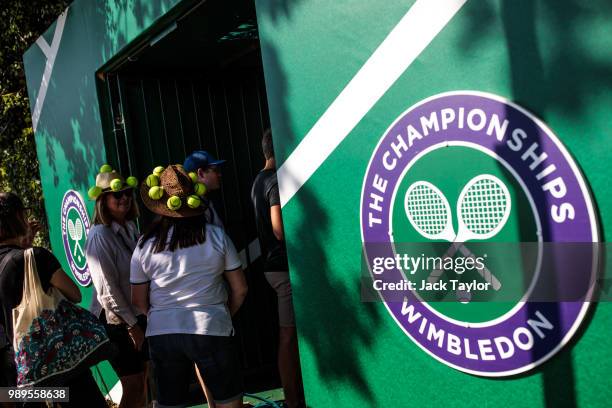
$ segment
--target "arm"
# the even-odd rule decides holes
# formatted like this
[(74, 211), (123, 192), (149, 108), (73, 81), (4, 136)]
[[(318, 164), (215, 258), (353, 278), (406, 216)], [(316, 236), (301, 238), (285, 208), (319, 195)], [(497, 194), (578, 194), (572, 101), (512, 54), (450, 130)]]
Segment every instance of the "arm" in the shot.
[(229, 308), (231, 315), (235, 314), (243, 303), (248, 291), (248, 288), (245, 277), (242, 270), (240, 259), (230, 238), (223, 232), (224, 237), (225, 255), (224, 275), (229, 285), (230, 290), (229, 297)]
[(131, 284), (131, 301), (132, 305), (138, 309), (142, 314), (147, 314), (150, 306), (149, 301), (149, 293), (150, 283), (146, 282), (141, 284)]
[(108, 241), (101, 232), (92, 235), (88, 241), (86, 252), (89, 267), (98, 296), (98, 299), (103, 308), (112, 312), (121, 319), (129, 326), (135, 325), (137, 321), (136, 317), (130, 307), (131, 303), (125, 297), (121, 289), (119, 277), (120, 273), (117, 267), (113, 252), (114, 250), (110, 246)]
[(22, 237), (21, 244), (22, 248), (31, 248), (33, 245), (33, 241), (36, 235), (41, 229), (40, 223), (35, 220), (27, 221), (28, 228), (27, 229), (27, 233)]
[[(149, 282), (142, 284), (131, 284), (131, 302), (140, 312), (146, 314), (149, 308)], [(140, 351), (144, 342), (144, 333), (138, 324), (128, 327), (128, 332), (134, 344), (136, 349)]]
[[(131, 303), (140, 313), (147, 314), (150, 306), (149, 300), (150, 282), (146, 278), (140, 264), (140, 247), (137, 246), (132, 256), (130, 264), (131, 299)], [(136, 324), (128, 327), (128, 332), (137, 350), (141, 350), (144, 342), (144, 334), (139, 325)]]
[(276, 238), (280, 241), (284, 241), (284, 230), (281, 209), (281, 205), (274, 205), (270, 207), (270, 213), (272, 226), (272, 230)]
[(66, 274), (62, 269), (58, 269), (52, 274), (50, 281), (51, 286), (56, 288), (69, 300), (74, 303), (79, 303), (82, 298), (80, 291), (78, 287)]
[(137, 245), (132, 255), (130, 263), (131, 302), (132, 304), (140, 313), (147, 314), (150, 307), (149, 297), (150, 289), (150, 279), (145, 273), (140, 259), (141, 249), (139, 245)]
[(224, 271), (225, 278), (226, 278), (230, 288), (229, 301), (229, 309), (232, 316), (238, 311), (244, 301), (248, 291), (248, 287), (246, 281), (242, 268), (238, 268), (231, 271)]
[(273, 233), (277, 240), (284, 241), (284, 232), (279, 191), (277, 182), (275, 177), (272, 181), (273, 182), (270, 186), (266, 191), (266, 198), (268, 203), (270, 207), (270, 215)]

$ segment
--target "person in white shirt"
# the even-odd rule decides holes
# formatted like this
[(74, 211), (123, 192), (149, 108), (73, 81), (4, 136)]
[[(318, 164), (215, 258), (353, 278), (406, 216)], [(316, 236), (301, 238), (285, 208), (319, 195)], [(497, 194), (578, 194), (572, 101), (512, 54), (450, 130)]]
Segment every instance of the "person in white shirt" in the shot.
[[(158, 394), (158, 407), (186, 407), (189, 379), (195, 363), (211, 392), (217, 407), (242, 407), (243, 388), (240, 366), (234, 347), (232, 317), (238, 310), (246, 297), (247, 285), (235, 247), (221, 227), (205, 223), (205, 208), (194, 199), (193, 181), (180, 166), (173, 165), (166, 168), (160, 175), (161, 198), (155, 200), (149, 196), (149, 187), (142, 183), (141, 196), (146, 207), (160, 216), (140, 240), (132, 256), (130, 276), (132, 287), (132, 303), (140, 310), (148, 314), (148, 323), (146, 331)], [(229, 294), (224, 282), (228, 282)]]
[(118, 352), (108, 360), (119, 377), (123, 390), (119, 407), (124, 408), (145, 406), (145, 390), (146, 352), (142, 350), (144, 342), (144, 331), (146, 324), (146, 317), (138, 312), (130, 303), (131, 289), (129, 280), (131, 255), (137, 243), (138, 231), (134, 221), (139, 214), (133, 195), (134, 186), (128, 185), (123, 177), (116, 171), (101, 171), (96, 178), (96, 186), (90, 190), (90, 199), (96, 200), (93, 222), (93, 227), (88, 231), (85, 253), (95, 289), (90, 308), (91, 312), (100, 318), (105, 325), (108, 336)]

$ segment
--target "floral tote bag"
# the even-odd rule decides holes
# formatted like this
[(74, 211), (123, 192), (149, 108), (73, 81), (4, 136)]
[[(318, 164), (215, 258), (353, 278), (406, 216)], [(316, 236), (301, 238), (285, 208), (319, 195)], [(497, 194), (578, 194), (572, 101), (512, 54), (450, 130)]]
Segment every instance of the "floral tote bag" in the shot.
[(17, 368), (17, 386), (22, 387), (29, 386), (60, 385), (89, 367), (106, 358), (111, 351), (111, 346), (104, 327), (96, 317), (88, 311), (66, 300), (59, 290), (52, 286), (45, 294), (40, 282), (32, 249), (26, 249), (24, 253), (25, 268), (24, 273), (24, 288), (22, 301), (13, 311), (13, 322), (14, 332), (13, 343)]

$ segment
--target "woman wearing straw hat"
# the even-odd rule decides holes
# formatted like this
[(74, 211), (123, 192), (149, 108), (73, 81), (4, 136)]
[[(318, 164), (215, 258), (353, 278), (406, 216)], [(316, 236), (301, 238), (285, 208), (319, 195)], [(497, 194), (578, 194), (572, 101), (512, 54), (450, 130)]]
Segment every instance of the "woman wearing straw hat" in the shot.
[[(148, 177), (146, 183), (141, 184), (141, 196), (146, 207), (160, 216), (140, 240), (133, 254), (131, 265), (132, 301), (140, 310), (148, 310), (148, 324), (146, 334), (149, 344), (160, 406), (186, 406), (189, 380), (195, 362), (212, 394), (217, 407), (242, 407), (242, 381), (239, 363), (233, 345), (233, 329), (231, 317), (240, 307), (247, 293), (247, 287), (240, 261), (233, 244), (222, 228), (206, 223), (202, 201), (196, 193), (205, 191), (187, 175), (181, 166), (173, 165)], [(228, 282), (229, 292), (228, 296), (224, 279)]]
[(138, 215), (138, 209), (133, 197), (133, 191), (137, 184), (136, 178), (132, 177), (125, 179), (108, 165), (103, 165), (96, 179), (96, 185), (89, 190), (89, 197), (96, 200), (93, 221), (94, 226), (89, 230), (86, 247), (86, 255), (96, 294), (92, 300), (91, 311), (102, 320), (105, 325), (109, 338), (119, 352), (109, 361), (120, 379), (123, 391), (119, 407), (141, 407), (145, 405), (145, 368), (146, 356), (142, 349), (147, 318), (131, 304), (131, 298), (129, 277), (131, 256), (136, 245), (138, 233), (134, 220)]

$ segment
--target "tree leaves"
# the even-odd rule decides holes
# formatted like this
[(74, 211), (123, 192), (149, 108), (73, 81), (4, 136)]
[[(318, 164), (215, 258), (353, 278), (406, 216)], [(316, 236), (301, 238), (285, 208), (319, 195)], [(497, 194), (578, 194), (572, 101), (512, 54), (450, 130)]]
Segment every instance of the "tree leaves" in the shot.
[(5, 191), (13, 191), (21, 197), (27, 207), (31, 207), (36, 218), (41, 223), (42, 229), (35, 241), (36, 245), (49, 246), (48, 227), (45, 213), (34, 137), (31, 125), (31, 113), (26, 86), (22, 57), (24, 53), (47, 29), (67, 7), (68, 1), (48, 0), (35, 0), (3, 1), (0, 17), (0, 90), (0, 190)]

